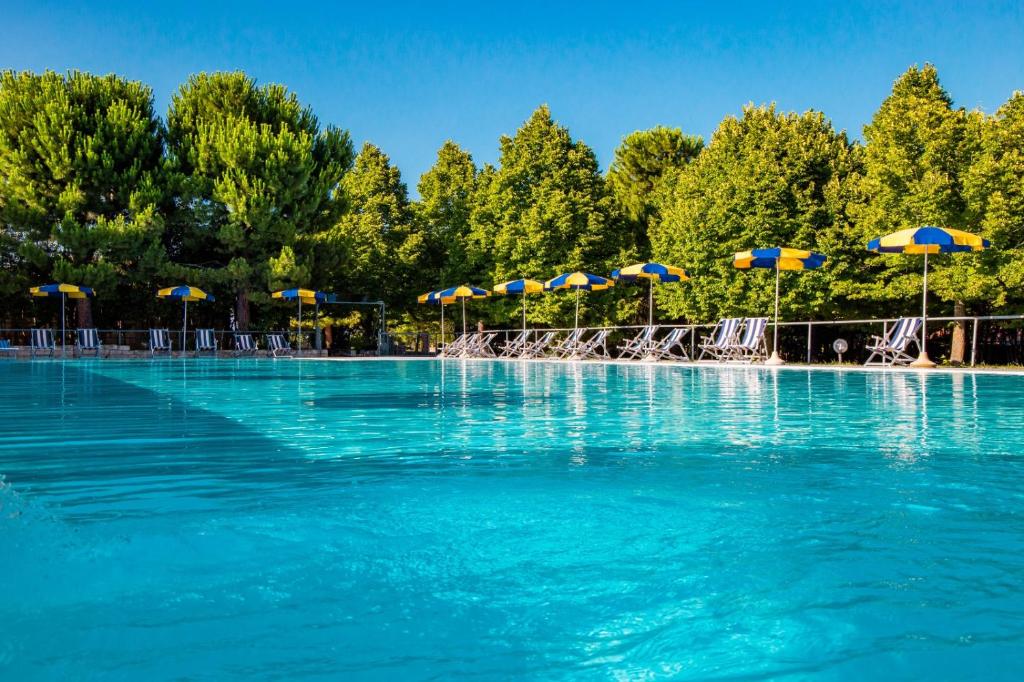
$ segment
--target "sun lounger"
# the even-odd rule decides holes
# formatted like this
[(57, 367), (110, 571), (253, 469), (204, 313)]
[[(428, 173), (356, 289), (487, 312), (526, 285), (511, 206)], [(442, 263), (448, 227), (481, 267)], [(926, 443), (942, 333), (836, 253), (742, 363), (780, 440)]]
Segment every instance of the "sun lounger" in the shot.
[(519, 353), (528, 342), (531, 331), (521, 331), (516, 337), (509, 341), (506, 341), (502, 346), (502, 351), (498, 357), (504, 358), (511, 357)]
[(636, 336), (631, 339), (626, 340), (622, 345), (618, 346), (619, 354), (619, 359), (635, 359), (635, 358), (648, 355), (655, 345), (654, 337), (658, 328), (657, 326), (646, 326)]
[(0, 355), (9, 357), (14, 358), (16, 357), (17, 347), (12, 346), (9, 339), (0, 339)]
[(212, 329), (195, 329), (195, 335), (196, 355), (206, 352), (216, 355), (218, 350), (214, 330)]
[(167, 329), (161, 329), (151, 328), (149, 331), (149, 348), (152, 356), (159, 352), (165, 352), (170, 356), (172, 349), (170, 337)]
[(251, 333), (243, 332), (236, 332), (234, 335), (234, 354), (236, 357), (245, 354), (255, 355), (258, 349), (257, 345)]
[(524, 346), (519, 356), (522, 359), (531, 359), (539, 357), (543, 355), (554, 340), (556, 336), (556, 332), (549, 331), (544, 333), (540, 338)]
[(609, 358), (609, 353), (607, 347), (607, 339), (610, 331), (602, 329), (598, 331), (588, 339), (583, 340), (577, 345), (576, 349), (570, 357), (578, 359), (590, 359)]
[[(662, 339), (656, 342), (649, 352), (646, 357), (653, 360), (690, 360), (689, 356), (686, 351), (684, 341), (690, 329), (683, 327), (678, 327), (670, 330), (668, 334)], [(673, 354), (677, 349), (681, 355)]]
[[(890, 366), (896, 364), (908, 364), (916, 358), (910, 352), (911, 347), (921, 348), (919, 338), (922, 321), (920, 317), (900, 318), (883, 336), (872, 335), (872, 341), (866, 348), (872, 352), (865, 365), (873, 365)], [(879, 360), (875, 361), (876, 356)]]
[(714, 359), (722, 359), (730, 355), (730, 346), (736, 342), (741, 326), (742, 318), (722, 318), (710, 336), (704, 337), (699, 345), (701, 353), (697, 360), (703, 360), (706, 355), (710, 355)]
[(52, 331), (48, 329), (31, 329), (30, 338), (30, 353), (33, 358), (38, 354), (47, 354), (52, 357), (55, 351), (55, 343)]
[(559, 343), (555, 347), (550, 350), (553, 357), (565, 358), (571, 356), (575, 351), (581, 340), (583, 335), (588, 330), (577, 328), (571, 332)]
[(497, 332), (485, 332), (475, 334), (469, 345), (463, 352), (463, 357), (496, 357), (492, 345), (494, 340), (498, 334)]
[(464, 334), (459, 336), (450, 343), (442, 346), (438, 356), (445, 357), (459, 357), (468, 343), (472, 340), (472, 335), (468, 334)]
[(266, 333), (267, 349), (273, 357), (291, 356), (294, 352), (290, 344), (283, 333)]
[(764, 360), (767, 356), (767, 348), (765, 338), (765, 332), (768, 322), (768, 318), (746, 318), (742, 335), (737, 341), (728, 345), (727, 352), (718, 359), (725, 360), (741, 361), (750, 363), (756, 360)]
[(75, 346), (77, 354), (81, 357), (87, 352), (93, 352), (97, 358), (101, 355), (102, 343), (99, 337), (97, 329), (93, 328), (78, 328), (76, 332)]

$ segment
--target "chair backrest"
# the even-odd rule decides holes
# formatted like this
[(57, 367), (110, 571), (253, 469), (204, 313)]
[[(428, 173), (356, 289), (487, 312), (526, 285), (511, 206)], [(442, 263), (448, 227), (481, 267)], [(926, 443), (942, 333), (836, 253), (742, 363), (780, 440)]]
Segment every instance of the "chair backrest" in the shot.
[(890, 336), (889, 347), (898, 351), (902, 351), (906, 349), (909, 344), (916, 340), (922, 324), (922, 318), (918, 317), (902, 318), (898, 321), (896, 327)]
[(150, 343), (151, 350), (161, 350), (170, 349), (171, 345), (168, 330), (166, 329), (155, 329), (151, 328), (149, 331)]
[(6, 339), (5, 339), (0, 339), (0, 349), (7, 350), (11, 349), (10, 340)]
[(79, 328), (77, 331), (77, 341), (80, 348), (85, 349), (95, 349), (99, 347), (100, 343), (97, 329), (93, 328)]
[(52, 332), (48, 329), (32, 329), (30, 340), (31, 348), (36, 349), (50, 349), (54, 348), (55, 344)]
[(574, 343), (578, 342), (586, 330), (587, 329), (581, 328), (574, 329), (566, 338), (565, 341), (566, 344)]
[(641, 332), (638, 336), (637, 340), (645, 342), (649, 342), (655, 334), (658, 328), (657, 326), (646, 326)]
[(757, 348), (763, 337), (768, 322), (768, 318), (747, 318), (743, 337), (739, 345), (740, 347), (753, 350)]
[(514, 339), (507, 344), (513, 346), (518, 346), (524, 344), (528, 340), (530, 332), (528, 331), (520, 331)]
[(216, 350), (216, 341), (214, 331), (213, 329), (195, 329), (196, 339), (196, 346), (197, 350)]
[(606, 340), (609, 334), (609, 330), (602, 329), (597, 332), (588, 342), (591, 347), (595, 347), (603, 344)]
[(271, 350), (289, 350), (291, 347), (284, 337), (284, 334), (280, 333), (269, 333), (266, 335), (267, 339), (268, 347)]
[(726, 347), (731, 343), (737, 332), (742, 322), (742, 318), (724, 318), (719, 322), (718, 331), (714, 344), (717, 347)]
[(251, 351), (256, 350), (256, 344), (251, 333), (236, 333), (234, 336), (234, 341), (236, 350), (243, 351)]

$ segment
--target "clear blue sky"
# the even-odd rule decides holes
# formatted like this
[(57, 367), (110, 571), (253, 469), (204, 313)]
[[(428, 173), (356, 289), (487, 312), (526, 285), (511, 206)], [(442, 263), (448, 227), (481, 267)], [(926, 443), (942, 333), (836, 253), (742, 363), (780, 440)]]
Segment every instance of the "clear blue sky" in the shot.
[(776, 102), (782, 110), (819, 109), (856, 138), (896, 79), (911, 64), (935, 63), (945, 86), (960, 105), (992, 112), (1016, 90), (1024, 88), (1024, 2), (806, 2), (656, 3), (546, 2), (472, 3), (324, 2), (68, 3), (5, 1), (0, 12), (0, 68), (116, 72), (152, 85), (159, 113), (165, 112), (171, 94), (188, 75), (199, 71), (243, 69), (261, 82), (283, 82), (312, 107), (322, 122), (349, 129), (355, 142), (373, 141), (392, 157), (412, 190), (445, 139), (452, 138), (471, 151), (478, 162), (496, 161), (499, 134), (511, 134), (539, 103), (549, 103), (556, 118), (595, 149), (604, 169), (624, 134), (663, 123), (708, 138), (724, 115), (738, 113), (744, 103)]

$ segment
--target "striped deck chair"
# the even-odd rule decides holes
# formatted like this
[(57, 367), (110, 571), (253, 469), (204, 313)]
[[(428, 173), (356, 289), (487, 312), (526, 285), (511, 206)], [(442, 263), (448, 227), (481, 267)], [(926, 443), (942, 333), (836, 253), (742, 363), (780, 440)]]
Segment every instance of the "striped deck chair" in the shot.
[(532, 359), (540, 357), (545, 353), (556, 337), (556, 332), (550, 331), (544, 333), (540, 338), (526, 345), (520, 352), (519, 357), (522, 359)]
[(647, 356), (655, 344), (654, 337), (658, 328), (657, 326), (647, 326), (642, 329), (633, 339), (628, 339), (621, 345), (616, 348), (619, 350), (619, 359), (635, 359), (640, 356)]
[(487, 332), (485, 333), (478, 333), (473, 341), (471, 348), (467, 349), (465, 355), (471, 357), (496, 357), (492, 346), (494, 339), (498, 336), (498, 332)]
[(165, 352), (170, 356), (172, 349), (170, 337), (167, 329), (161, 329), (151, 328), (149, 331), (149, 348), (151, 352), (151, 356), (155, 356), (156, 352)]
[[(684, 342), (686, 337), (690, 330), (689, 328), (682, 327), (672, 328), (664, 338), (656, 342), (646, 357), (653, 360), (690, 360)], [(678, 350), (681, 356), (675, 355), (673, 351)]]
[(17, 347), (12, 346), (9, 339), (0, 339), (0, 355), (7, 356), (14, 358), (16, 357)]
[[(895, 364), (910, 364), (916, 357), (910, 353), (910, 347), (917, 347), (920, 352), (920, 342), (919, 337), (923, 318), (918, 317), (900, 318), (888, 331), (884, 336), (872, 335), (873, 340), (866, 348), (872, 352), (864, 366), (872, 365), (891, 366)], [(879, 361), (873, 362), (877, 356)]]
[(765, 333), (768, 323), (768, 318), (762, 317), (758, 318), (746, 318), (743, 334), (738, 340), (728, 346), (727, 353), (718, 359), (725, 360), (736, 360), (751, 363), (757, 360), (764, 360), (767, 356), (767, 349), (765, 337)]
[(99, 337), (97, 329), (93, 328), (79, 328), (76, 331), (75, 347), (77, 354), (81, 357), (87, 352), (93, 352), (96, 357), (100, 357), (102, 347), (102, 343)]
[(234, 350), (233, 354), (237, 357), (246, 354), (255, 355), (258, 349), (256, 342), (251, 333), (245, 332), (236, 332), (234, 335)]
[(722, 318), (718, 324), (712, 334), (704, 337), (699, 345), (701, 352), (698, 361), (703, 360), (706, 355), (711, 355), (713, 359), (721, 359), (729, 354), (729, 346), (736, 342), (743, 318)]
[(597, 331), (594, 335), (587, 339), (580, 342), (571, 357), (578, 359), (606, 359), (610, 356), (607, 346), (607, 339), (609, 335), (609, 330), (602, 329)]
[(459, 336), (450, 343), (443, 345), (439, 353), (440, 357), (459, 357), (463, 352), (465, 348), (472, 340), (472, 335), (468, 334), (464, 334)]
[(503, 358), (511, 357), (519, 352), (528, 342), (531, 331), (521, 331), (516, 337), (509, 341), (506, 341), (501, 347), (502, 351), (498, 357)]
[(204, 352), (209, 352), (216, 356), (218, 348), (215, 334), (213, 329), (195, 329), (195, 350), (197, 356)]
[(559, 343), (550, 351), (553, 357), (565, 358), (574, 354), (581, 341), (583, 334), (588, 330), (581, 328), (577, 328), (571, 332)]
[(55, 351), (55, 343), (52, 331), (48, 329), (40, 329), (32, 328), (30, 335), (30, 353), (33, 358), (38, 354), (47, 354), (52, 357)]
[(290, 344), (287, 340), (284, 333), (266, 333), (267, 349), (273, 357), (291, 356), (294, 352)]

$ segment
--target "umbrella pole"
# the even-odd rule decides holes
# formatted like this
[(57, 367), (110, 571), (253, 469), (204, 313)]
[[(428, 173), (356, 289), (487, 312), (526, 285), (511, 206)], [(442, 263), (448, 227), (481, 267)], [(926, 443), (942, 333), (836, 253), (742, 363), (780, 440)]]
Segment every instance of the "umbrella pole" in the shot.
[(62, 291), (62, 297), (61, 338), (62, 358), (65, 357), (65, 337), (66, 333), (65, 328), (65, 316), (66, 318), (65, 308), (66, 294)]
[(923, 287), (922, 298), (922, 323), (921, 328), (920, 351), (919, 357), (909, 365), (912, 367), (919, 368), (934, 368), (937, 364), (930, 360), (926, 350), (927, 332), (927, 298), (928, 276), (928, 253), (927, 246), (924, 255)]
[(187, 318), (187, 305), (188, 301), (185, 297), (184, 302), (183, 324), (181, 348), (183, 356), (186, 351)]
[(524, 285), (524, 289), (522, 294), (523, 314), (523, 337), (525, 341), (525, 338), (527, 328), (526, 309), (526, 289)]
[(462, 298), (462, 309), (463, 335), (465, 336), (467, 332), (466, 322), (465, 303), (465, 298)]
[(298, 327), (297, 338), (297, 344), (298, 354), (301, 355), (301, 347), (302, 339), (301, 322), (302, 300), (300, 296), (298, 304), (298, 318), (297, 323)]
[(441, 303), (441, 318), (440, 341), (440, 345), (438, 349), (439, 353), (442, 349), (444, 344), (444, 335), (445, 331), (444, 322), (444, 305), (445, 304)]
[(649, 281), (649, 326), (653, 326), (653, 287), (654, 281), (653, 276)]
[(578, 288), (576, 291), (576, 307), (575, 316), (574, 329), (578, 329), (579, 302), (580, 296), (580, 291)]
[(317, 301), (315, 308), (315, 339), (316, 349), (319, 353), (322, 349), (319, 321), (319, 301)]
[(784, 364), (784, 360), (778, 355), (778, 332), (779, 310), (779, 293), (780, 271), (779, 259), (776, 259), (775, 267), (776, 271), (775, 296), (774, 321), (773, 346), (771, 355), (765, 362), (766, 365), (779, 365)]

